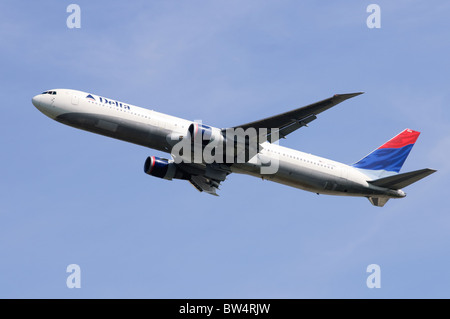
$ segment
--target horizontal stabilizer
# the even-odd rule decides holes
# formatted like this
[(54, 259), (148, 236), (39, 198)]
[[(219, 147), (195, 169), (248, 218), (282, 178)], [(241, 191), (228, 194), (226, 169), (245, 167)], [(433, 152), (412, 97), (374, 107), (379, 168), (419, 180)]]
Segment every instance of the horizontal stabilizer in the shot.
[(433, 173), (437, 170), (429, 169), (422, 169), (414, 171), (395, 175), (375, 180), (368, 182), (373, 185), (397, 190), (405, 187), (424, 178)]
[(388, 197), (368, 197), (369, 201), (373, 204), (372, 205), (379, 207), (383, 207), (389, 199)]

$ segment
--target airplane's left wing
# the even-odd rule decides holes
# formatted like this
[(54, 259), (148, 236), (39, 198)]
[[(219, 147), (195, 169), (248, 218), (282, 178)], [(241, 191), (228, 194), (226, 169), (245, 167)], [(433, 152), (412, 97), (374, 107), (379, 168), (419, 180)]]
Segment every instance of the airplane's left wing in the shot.
[[(358, 93), (341, 94), (337, 94), (327, 99), (296, 109), (260, 120), (248, 123), (234, 127), (233, 129), (241, 128), (245, 130), (249, 128), (253, 128), (258, 129), (262, 128), (271, 129), (278, 129), (279, 138), (283, 138), (294, 131), (303, 126), (307, 126), (307, 124), (316, 119), (317, 115), (342, 102), (348, 99), (362, 94), (364, 92), (356, 92)], [(268, 139), (272, 142), (276, 142), (276, 139), (269, 139), (270, 135), (274, 135), (269, 131), (267, 135)]]
[(190, 177), (189, 181), (195, 188), (201, 192), (205, 192), (215, 196), (219, 196), (216, 192), (217, 188), (218, 190), (219, 183), (220, 182), (209, 179), (202, 175), (196, 175)]
[(219, 196), (216, 192), (219, 188), (221, 182), (225, 181), (227, 175), (231, 173), (229, 166), (214, 163), (212, 164), (206, 164), (190, 163), (182, 162), (184, 163), (175, 164), (179, 169), (183, 171), (189, 176), (188, 180), (198, 191), (207, 193), (215, 196)]

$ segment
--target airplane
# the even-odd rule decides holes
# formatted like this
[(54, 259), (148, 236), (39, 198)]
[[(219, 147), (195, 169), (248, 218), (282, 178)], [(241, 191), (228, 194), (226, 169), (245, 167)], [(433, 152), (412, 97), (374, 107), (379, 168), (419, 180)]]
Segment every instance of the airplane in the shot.
[[(143, 146), (171, 154), (170, 159), (153, 156), (147, 157), (144, 164), (144, 172), (152, 176), (168, 180), (178, 179), (189, 181), (197, 190), (214, 195), (222, 182), (232, 173), (246, 174), (319, 194), (361, 197), (367, 197), (373, 206), (383, 207), (390, 198), (402, 198), (407, 195), (402, 189), (437, 171), (427, 168), (404, 173), (400, 173), (401, 168), (421, 132), (410, 129), (406, 129), (358, 161), (349, 165), (281, 146), (278, 140), (315, 120), (319, 114), (346, 100), (364, 93), (335, 94), (331, 97), (318, 102), (273, 116), (234, 127), (223, 129), (176, 117), (90, 93), (71, 89), (52, 89), (32, 97), (32, 104), (45, 115), (61, 123), (80, 129)], [(208, 147), (218, 154), (213, 160), (200, 157), (193, 161), (193, 154), (197, 149), (205, 153)]]

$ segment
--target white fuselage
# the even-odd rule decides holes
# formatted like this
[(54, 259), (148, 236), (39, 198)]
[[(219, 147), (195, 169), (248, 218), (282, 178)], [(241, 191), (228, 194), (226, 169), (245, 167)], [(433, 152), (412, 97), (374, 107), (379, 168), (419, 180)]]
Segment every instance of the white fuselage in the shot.
[[(43, 113), (49, 117), (62, 123), (81, 129), (122, 140), (169, 153), (179, 137), (184, 136), (193, 122), (129, 104), (80, 91), (65, 89), (57, 89), (46, 92), (55, 92), (50, 94), (41, 94), (33, 97), (33, 104)], [(404, 197), (405, 195), (401, 190), (397, 191), (375, 186), (367, 182), (370, 178), (359, 170), (347, 165), (278, 145), (265, 142), (261, 151), (252, 159), (246, 163), (234, 164), (230, 165), (230, 171), (238, 173), (247, 174), (290, 186), (317, 193), (325, 194), (353, 196)], [(261, 174), (261, 163), (260, 159), (266, 161), (267, 159), (277, 161), (278, 165), (277, 171), (272, 174)]]

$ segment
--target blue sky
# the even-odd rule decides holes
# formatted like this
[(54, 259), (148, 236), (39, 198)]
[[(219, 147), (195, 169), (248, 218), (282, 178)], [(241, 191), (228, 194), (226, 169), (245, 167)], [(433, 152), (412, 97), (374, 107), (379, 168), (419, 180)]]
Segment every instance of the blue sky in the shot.
[[(366, 25), (368, 2), (354, 1), (103, 1), (77, 1), (81, 8), (81, 29), (67, 29), (67, 1), (20, 2), (7, 0), (0, 3), (0, 18), (3, 114), (0, 118), (1, 163), (0, 202), (0, 298), (450, 298), (449, 268), (450, 218), (446, 200), (450, 167), (449, 59), (450, 5), (447, 1), (376, 1), (381, 9), (381, 29), (369, 29)], [(145, 157), (164, 153), (67, 127), (44, 116), (30, 103), (33, 95), (52, 88), (68, 88), (82, 90), (219, 127), (228, 127), (273, 115), (341, 93), (367, 92), (320, 115), (311, 125), (289, 136), (280, 144), (346, 163), (354, 162), (407, 127), (423, 132), (401, 171), (431, 167), (439, 172), (407, 188), (407, 198), (389, 201), (384, 208), (373, 207), (366, 198), (325, 197), (243, 175), (231, 175), (220, 189), (220, 198), (200, 193), (185, 181), (165, 181), (143, 174)], [(66, 285), (66, 266), (77, 263), (81, 268), (81, 289), (70, 289)], [(367, 265), (378, 264), (381, 268), (381, 289), (370, 289), (366, 287)]]

